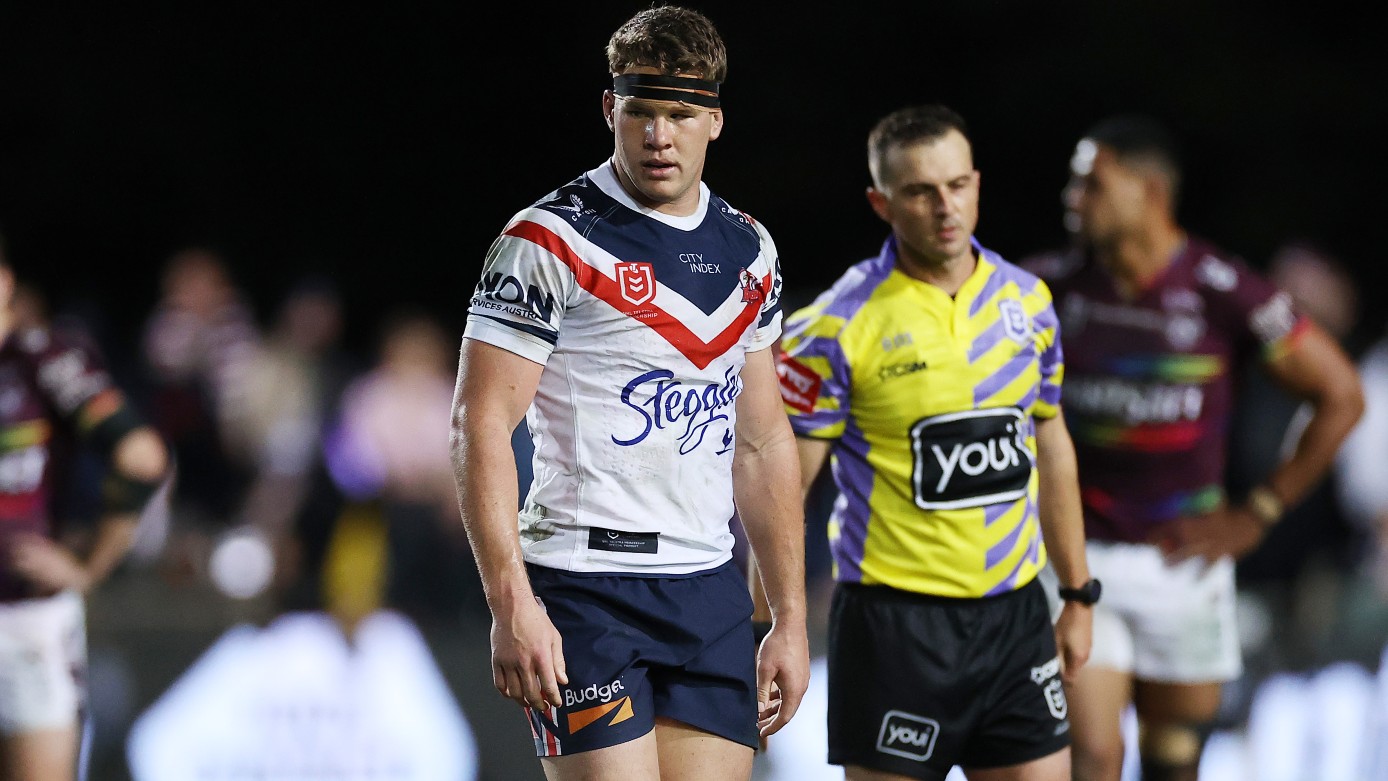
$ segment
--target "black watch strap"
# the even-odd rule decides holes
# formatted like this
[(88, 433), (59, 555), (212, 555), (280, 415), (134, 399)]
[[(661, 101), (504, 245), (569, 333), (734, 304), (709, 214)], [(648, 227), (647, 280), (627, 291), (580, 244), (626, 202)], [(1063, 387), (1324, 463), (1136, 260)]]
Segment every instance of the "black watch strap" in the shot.
[(1076, 588), (1059, 587), (1058, 593), (1061, 598), (1066, 601), (1076, 602), (1087, 605), (1093, 605), (1099, 601), (1102, 590), (1099, 580), (1092, 578), (1081, 586)]

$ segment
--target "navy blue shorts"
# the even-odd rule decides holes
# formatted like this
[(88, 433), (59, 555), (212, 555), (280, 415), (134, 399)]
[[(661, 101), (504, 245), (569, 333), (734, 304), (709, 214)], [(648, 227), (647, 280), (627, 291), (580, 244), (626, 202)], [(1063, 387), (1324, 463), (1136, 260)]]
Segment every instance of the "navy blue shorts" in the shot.
[(561, 688), (564, 706), (540, 711), (526, 707), (538, 757), (565, 755), (613, 746), (642, 736), (654, 728), (655, 716), (663, 716), (754, 748), (758, 744), (754, 638), (750, 619), (753, 607), (745, 578), (733, 560), (712, 570), (685, 576), (642, 576), (574, 572), (528, 565), (532, 587), (561, 636), (569, 683)]
[(854, 765), (929, 781), (943, 781), (954, 764), (969, 768), (989, 768), (1025, 763), (1065, 749), (1070, 743), (1068, 716), (1048, 603), (1039, 582), (1034, 581), (1014, 592), (980, 599), (954, 599), (909, 593), (886, 587), (838, 583), (831, 606), (828, 658), (828, 752), (830, 764)]

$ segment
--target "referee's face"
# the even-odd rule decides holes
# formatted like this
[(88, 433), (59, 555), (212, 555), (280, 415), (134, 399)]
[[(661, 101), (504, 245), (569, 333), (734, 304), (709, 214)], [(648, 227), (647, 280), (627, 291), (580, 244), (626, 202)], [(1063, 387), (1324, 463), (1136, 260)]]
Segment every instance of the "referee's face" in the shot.
[(912, 261), (933, 268), (972, 258), (971, 237), (978, 221), (980, 174), (974, 168), (969, 143), (959, 131), (951, 130), (944, 136), (933, 140), (892, 147), (884, 154), (881, 186), (869, 189), (869, 201), (878, 215), (891, 225), (901, 251)]

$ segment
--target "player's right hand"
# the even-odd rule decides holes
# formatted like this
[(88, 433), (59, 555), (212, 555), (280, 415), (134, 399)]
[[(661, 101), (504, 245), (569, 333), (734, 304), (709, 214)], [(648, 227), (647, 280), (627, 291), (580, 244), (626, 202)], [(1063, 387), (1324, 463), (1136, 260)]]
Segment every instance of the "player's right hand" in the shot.
[(568, 684), (561, 637), (536, 598), (519, 600), (511, 610), (494, 611), (491, 633), (492, 661), (494, 684), (499, 692), (522, 705), (541, 710), (564, 704), (560, 686)]
[(1246, 555), (1259, 545), (1268, 529), (1247, 507), (1226, 506), (1206, 513), (1176, 518), (1158, 527), (1150, 540), (1163, 551), (1168, 561), (1175, 563), (1198, 556), (1212, 562), (1226, 556), (1237, 559)]

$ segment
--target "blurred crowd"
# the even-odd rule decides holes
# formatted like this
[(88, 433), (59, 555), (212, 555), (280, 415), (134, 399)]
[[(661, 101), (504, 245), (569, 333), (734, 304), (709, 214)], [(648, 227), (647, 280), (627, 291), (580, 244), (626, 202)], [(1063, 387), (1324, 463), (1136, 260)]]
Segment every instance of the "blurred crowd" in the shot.
[[(165, 596), (184, 591), (232, 609), (224, 621), (266, 622), (291, 611), (326, 611), (350, 626), (385, 607), (409, 617), (438, 648), (463, 635), (485, 648), (488, 615), (455, 500), (447, 437), (459, 335), (436, 313), (406, 308), (350, 313), (331, 277), (307, 276), (285, 287), (272, 307), (257, 307), (225, 259), (210, 249), (190, 247), (174, 253), (160, 270), (160, 298), (143, 323), (137, 346), (115, 367), (138, 407), (174, 448), (176, 476), (166, 496), (146, 513), (135, 550), (110, 588), (143, 581), (147, 598), (124, 603), (120, 615), (103, 617), (100, 598), (93, 603), (94, 645), (102, 642), (102, 625), (163, 626), (157, 614), (169, 611)], [(1269, 275), (1361, 362), (1369, 410), (1345, 447), (1335, 474), (1281, 523), (1258, 550), (1238, 564), (1247, 674), (1228, 691), (1225, 727), (1234, 732), (1247, 724), (1264, 683), (1346, 662), (1376, 675), (1388, 636), (1388, 338), (1364, 317), (1354, 277), (1341, 261), (1308, 241), (1288, 242), (1266, 265)], [(1230, 492), (1237, 496), (1269, 469), (1305, 419), (1296, 401), (1249, 367), (1231, 449)], [(816, 491), (807, 513), (808, 568), (815, 633), (821, 632), (831, 577), (823, 524), (833, 497), (828, 488)], [(86, 331), (93, 343), (110, 346), (121, 336), (104, 332), (99, 318), (50, 309), (42, 293), (30, 288), (15, 303), (24, 318)], [(139, 653), (128, 653), (118, 666), (96, 649), (93, 660), (93, 707), (119, 687), (100, 675), (138, 680)], [(370, 349), (353, 348), (344, 340), (348, 318), (371, 318), (377, 325)], [(78, 517), (96, 505), (85, 492), (79, 461), (67, 512)], [(529, 440), (522, 424), (513, 440), (519, 463), (522, 497), (529, 480)], [(444, 653), (439, 660), (453, 681), (472, 676), (489, 684), (484, 668), (450, 669), (458, 660)], [(117, 723), (128, 722), (151, 697), (126, 691)], [(498, 698), (464, 704), (472, 720), (504, 706)], [(811, 293), (789, 290), (786, 307)], [(509, 759), (521, 768), (531, 768), (523, 755)], [(762, 778), (772, 778), (773, 765), (762, 763)]]
[[(242, 598), (270, 595), (281, 610), (329, 607), (334, 596), (323, 576), (339, 520), (349, 511), (368, 514), (380, 524), (388, 569), (376, 598), (423, 624), (483, 608), (455, 500), (447, 437), (458, 340), (434, 314), (404, 308), (380, 312), (377, 339), (367, 355), (344, 344), (346, 316), (343, 299), (330, 279), (310, 276), (291, 284), (270, 313), (257, 312), (224, 259), (210, 250), (189, 247), (170, 258), (161, 274), (161, 297), (142, 328), (138, 361), (131, 375), (149, 419), (175, 450), (176, 474), (168, 504), (167, 536), (154, 549), (163, 565), (185, 573), (203, 573), (227, 595)], [(272, 566), (211, 568), (219, 540), (259, 540)]]

